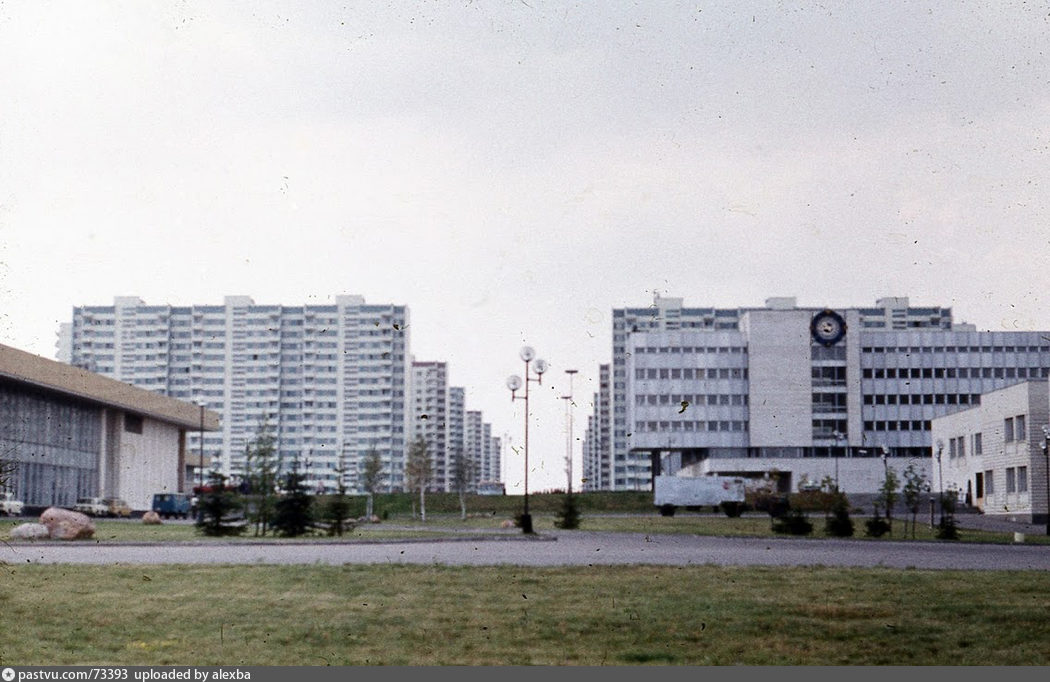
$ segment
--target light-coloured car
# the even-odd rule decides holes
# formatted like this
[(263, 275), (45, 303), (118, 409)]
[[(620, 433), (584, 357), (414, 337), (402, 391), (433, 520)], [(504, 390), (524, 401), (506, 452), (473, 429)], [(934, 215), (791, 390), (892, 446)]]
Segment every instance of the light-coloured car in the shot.
[(103, 516), (108, 515), (108, 507), (102, 498), (92, 497), (78, 498), (74, 506), (74, 510), (91, 516)]
[(116, 517), (130, 517), (131, 513), (131, 508), (123, 499), (115, 498), (105, 498), (102, 501), (106, 508), (106, 515)]
[(13, 493), (9, 492), (4, 492), (0, 494), (0, 514), (11, 516), (20, 516), (23, 511), (23, 502), (16, 499)]

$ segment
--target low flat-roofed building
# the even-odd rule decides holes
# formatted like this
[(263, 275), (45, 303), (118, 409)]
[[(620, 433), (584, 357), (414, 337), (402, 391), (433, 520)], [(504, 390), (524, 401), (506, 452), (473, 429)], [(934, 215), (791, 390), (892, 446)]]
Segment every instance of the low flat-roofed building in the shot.
[(981, 395), (980, 405), (932, 419), (931, 434), (934, 441), (932, 463), (932, 490), (957, 495), (960, 502), (969, 502), (985, 513), (1021, 522), (1046, 523), (1048, 506), (1047, 487), (1047, 462), (1043, 448), (1046, 438), (1042, 427), (1047, 427), (1050, 404), (1047, 381), (1026, 381)]
[(219, 415), (211, 410), (0, 344), (0, 459), (9, 466), (8, 487), (28, 506), (72, 506), (80, 497), (112, 497), (125, 499), (134, 511), (149, 510), (154, 492), (186, 492), (192, 484), (185, 473), (194, 456), (186, 450), (186, 431), (218, 431)]

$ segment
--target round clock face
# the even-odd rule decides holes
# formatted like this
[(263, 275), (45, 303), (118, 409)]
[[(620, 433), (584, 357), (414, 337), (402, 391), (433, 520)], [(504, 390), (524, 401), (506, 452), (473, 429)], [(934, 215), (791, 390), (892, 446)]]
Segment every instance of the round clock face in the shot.
[(829, 346), (836, 344), (843, 338), (846, 332), (846, 324), (842, 317), (833, 311), (826, 310), (817, 314), (813, 319), (811, 323), (811, 332), (814, 339), (818, 342), (824, 345)]

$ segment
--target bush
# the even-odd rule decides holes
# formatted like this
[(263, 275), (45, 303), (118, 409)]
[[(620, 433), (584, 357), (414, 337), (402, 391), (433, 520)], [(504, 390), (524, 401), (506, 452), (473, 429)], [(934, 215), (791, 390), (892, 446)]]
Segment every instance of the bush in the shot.
[(732, 518), (740, 517), (744, 509), (744, 503), (732, 501), (721, 502), (720, 508), (727, 517)]
[(883, 518), (876, 514), (877, 515), (867, 520), (865, 524), (865, 534), (869, 537), (880, 537), (886, 534), (890, 529), (889, 523)]
[(854, 524), (849, 514), (849, 504), (844, 494), (838, 492), (837, 497), (832, 506), (831, 512), (831, 516), (827, 517), (825, 527), (825, 533), (830, 536), (837, 537), (852, 537), (854, 534)]
[(233, 536), (242, 534), (246, 527), (246, 522), (243, 516), (243, 507), (241, 498), (233, 488), (226, 486), (226, 478), (219, 474), (213, 474), (210, 478), (208, 491), (203, 494), (199, 503), (199, 515), (195, 525), (200, 532), (209, 536)]
[(562, 529), (575, 529), (579, 527), (580, 523), (580, 514), (575, 495), (570, 494), (565, 496), (562, 507), (557, 516), (555, 523), (556, 527)]
[(813, 529), (813, 525), (808, 519), (803, 511), (798, 509), (791, 509), (781, 516), (773, 525), (773, 531), (777, 533), (796, 535), (809, 535)]
[(948, 540), (958, 540), (959, 536), (954, 516), (944, 516), (940, 522), (936, 534), (937, 539)]

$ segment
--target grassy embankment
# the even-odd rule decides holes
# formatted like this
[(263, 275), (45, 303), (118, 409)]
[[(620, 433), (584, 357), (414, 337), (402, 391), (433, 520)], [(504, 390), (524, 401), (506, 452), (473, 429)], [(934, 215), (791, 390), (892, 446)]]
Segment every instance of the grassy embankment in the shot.
[(169, 665), (309, 665), (422, 664), (493, 665), (516, 664), (589, 665), (671, 664), (1050, 665), (1050, 574), (1043, 572), (979, 572), (872, 569), (672, 567), (511, 568), (459, 568), (435, 566), (88, 566), (2, 565), (0, 607), (6, 627), (0, 641), (0, 665), (78, 664)]

